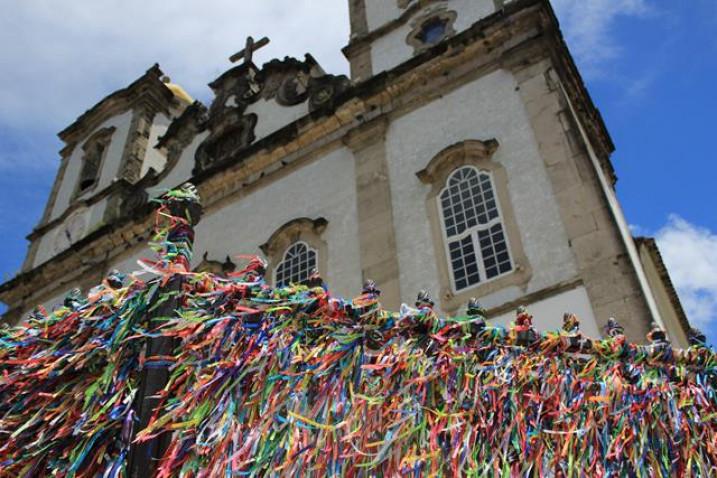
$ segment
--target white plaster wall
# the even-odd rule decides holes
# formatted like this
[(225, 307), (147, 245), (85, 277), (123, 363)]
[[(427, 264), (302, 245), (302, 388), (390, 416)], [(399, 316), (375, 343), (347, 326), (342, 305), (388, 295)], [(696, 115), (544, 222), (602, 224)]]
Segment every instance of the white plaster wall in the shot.
[(150, 129), (150, 134), (145, 157), (142, 164), (141, 173), (142, 178), (151, 168), (158, 172), (162, 171), (166, 163), (166, 158), (159, 150), (154, 147), (157, 143), (159, 137), (163, 136), (173, 119), (162, 113), (158, 113), (155, 117), (152, 125)]
[[(78, 285), (73, 285), (68, 287), (66, 292), (61, 293), (54, 296), (46, 300), (40, 305), (45, 308), (48, 312), (52, 312), (56, 308), (62, 305), (65, 297), (70, 290)], [(23, 318), (30, 314), (35, 307), (31, 307), (31, 308), (23, 313)]]
[(366, 13), (369, 32), (372, 31), (386, 23), (398, 17), (403, 11), (403, 9), (399, 8), (397, 0), (365, 0)]
[(104, 220), (104, 216), (109, 199), (105, 198), (100, 200), (89, 208), (89, 216), (88, 226), (83, 237), (93, 232), (99, 228), (105, 226)]
[(250, 105), (246, 110), (245, 114), (255, 113), (258, 117), (255, 132), (256, 142), (275, 132), (309, 113), (308, 106), (308, 101), (292, 106), (283, 106), (279, 104), (273, 99), (269, 100), (262, 99)]
[[(45, 262), (63, 250), (55, 251), (54, 248), (55, 238), (59, 231), (64, 230), (65, 224), (71, 221), (75, 213), (73, 212), (66, 220), (49, 231), (41, 238), (33, 265), (36, 266)], [(78, 241), (103, 225), (103, 218), (107, 203), (107, 199), (104, 199), (84, 209), (82, 214), (85, 218), (85, 228), (82, 236), (73, 238), (73, 243)]]
[[(413, 29), (414, 20), (422, 16), (426, 11), (434, 9), (438, 6), (444, 6), (449, 10), (457, 12), (457, 17), (454, 26), (456, 33), (462, 32), (479, 20), (489, 15), (495, 11), (493, 0), (454, 0), (447, 2), (433, 3), (428, 5), (412, 16), (410, 20), (398, 28), (379, 38), (373, 43), (371, 51), (373, 70), (375, 74), (392, 68), (411, 58), (414, 53), (414, 49), (406, 43), (406, 38)], [(398, 17), (401, 11), (393, 0), (367, 0), (367, 16), (369, 20), (369, 29), (372, 30)]]
[(146, 243), (138, 246), (126, 251), (118, 257), (113, 260), (108, 269), (116, 269), (121, 272), (127, 274), (132, 274), (137, 273), (142, 280), (148, 280), (155, 275), (145, 271), (137, 262), (141, 259), (148, 259), (151, 261), (156, 259), (156, 254), (148, 245), (149, 239)]
[[(542, 300), (527, 304), (528, 311), (533, 317), (533, 326), (540, 331), (558, 330), (562, 327), (563, 313), (570, 312), (576, 314), (580, 319), (580, 330), (587, 336), (593, 338), (601, 338), (602, 334), (600, 331), (585, 288), (581, 286), (571, 290)], [(508, 327), (511, 322), (515, 320), (515, 312), (512, 311), (490, 320), (490, 324)]]
[(402, 300), (411, 303), (418, 290), (426, 288), (438, 293), (440, 289), (436, 260), (446, 261), (444, 254), (434, 259), (434, 250), (425, 202), (431, 187), (420, 182), (414, 173), (423, 169), (435, 155), (448, 146), (469, 139), (485, 140), (495, 138), (500, 145), (492, 159), (505, 167), (508, 179), (508, 191), (526, 255), (532, 269), (532, 277), (525, 292), (516, 287), (505, 289), (480, 299), (487, 308), (494, 307), (575, 277), (577, 270), (546, 170), (524, 106), (515, 89), (517, 85), (509, 71), (496, 71), (460, 88), (425, 106), (392, 121), (387, 132), (387, 151), (400, 272)]
[(90, 195), (105, 188), (117, 177), (125, 144), (127, 140), (133, 111), (127, 111), (119, 115), (110, 118), (88, 135), (86, 139), (75, 147), (70, 159), (51, 214), (50, 219), (54, 219), (58, 217), (66, 210), (69, 205), (78, 180), (82, 164), (83, 149), (84, 141), (92, 136), (98, 130), (109, 127), (116, 127), (112, 136), (110, 145), (102, 164), (99, 182), (95, 189), (85, 194)]
[(411, 29), (408, 25), (404, 25), (384, 36), (380, 37), (373, 42), (371, 49), (371, 55), (373, 71), (374, 75), (390, 69), (410, 59), (414, 54), (414, 49), (406, 42), (406, 38)]
[(33, 263), (33, 268), (46, 261), (55, 254), (53, 250), (53, 243), (58, 232), (63, 225), (62, 224), (52, 229), (43, 235), (38, 246), (38, 250)]
[(202, 254), (207, 251), (210, 259), (223, 260), (227, 254), (234, 256), (240, 254), (261, 254), (259, 246), (267, 241), (276, 230), (289, 221), (303, 217), (312, 218), (323, 217), (328, 220), (328, 225), (322, 236), (328, 245), (327, 272), (325, 278), (334, 294), (350, 297), (357, 295), (361, 287), (361, 272), (359, 252), (356, 193), (353, 158), (348, 150), (342, 148), (332, 152), (321, 158), (217, 210), (208, 212), (198, 225), (195, 252), (195, 264), (201, 261)]

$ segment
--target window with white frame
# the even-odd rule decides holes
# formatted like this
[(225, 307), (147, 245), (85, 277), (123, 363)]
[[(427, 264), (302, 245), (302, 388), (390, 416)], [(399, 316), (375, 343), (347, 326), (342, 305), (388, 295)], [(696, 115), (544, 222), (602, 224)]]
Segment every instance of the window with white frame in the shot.
[(445, 237), (453, 287), (456, 292), (472, 287), (512, 271), (513, 267), (497, 198), (495, 193), (491, 174), (471, 166), (463, 166), (451, 173), (437, 198)]
[(299, 241), (291, 245), (285, 252), (281, 262), (276, 268), (275, 281), (276, 287), (284, 287), (293, 283), (297, 284), (306, 281), (317, 266), (317, 251), (313, 249), (305, 242)]

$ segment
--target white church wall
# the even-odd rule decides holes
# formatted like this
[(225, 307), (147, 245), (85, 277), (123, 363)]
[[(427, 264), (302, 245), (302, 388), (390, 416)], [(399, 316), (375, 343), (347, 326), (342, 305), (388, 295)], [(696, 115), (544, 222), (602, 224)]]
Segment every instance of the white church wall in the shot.
[(304, 217), (312, 219), (324, 217), (329, 223), (322, 235), (328, 246), (327, 270), (325, 277), (333, 292), (343, 296), (352, 297), (361, 291), (361, 272), (356, 214), (357, 208), (353, 158), (348, 150), (341, 148), (330, 153), (218, 209), (207, 212), (197, 227), (195, 254), (195, 263), (199, 262), (205, 250), (210, 259), (223, 261), (226, 255), (249, 254), (262, 255), (259, 246), (267, 241), (274, 232), (291, 220)]
[(442, 254), (433, 260), (434, 250), (426, 206), (430, 187), (420, 182), (415, 173), (426, 167), (430, 160), (446, 147), (470, 139), (485, 140), (495, 138), (500, 145), (492, 158), (506, 169), (508, 181), (508, 191), (525, 253), (533, 272), (525, 291), (513, 286), (481, 298), (483, 305), (492, 308), (530, 293), (573, 278), (578, 274), (544, 164), (526, 112), (519, 95), (515, 92), (516, 82), (508, 71), (496, 71), (449, 93), (437, 100), (394, 120), (390, 125), (387, 134), (387, 152), (403, 301), (412, 302), (418, 290), (428, 288), (436, 294), (441, 290), (436, 260), (447, 260)]
[(34, 259), (33, 267), (43, 263), (51, 257), (55, 255), (54, 249), (52, 244), (57, 234), (61, 227), (55, 227), (41, 237), (37, 253)]
[(308, 114), (308, 102), (304, 102), (293, 106), (283, 106), (279, 104), (273, 99), (269, 100), (261, 99), (247, 107), (245, 114), (255, 113), (258, 118), (254, 133), (256, 138), (255, 141), (259, 141), (274, 132)]
[(166, 163), (166, 158), (159, 150), (154, 147), (157, 144), (158, 138), (165, 134), (172, 119), (163, 113), (158, 113), (155, 117), (152, 125), (150, 131), (147, 148), (141, 169), (141, 177), (143, 177), (151, 168), (158, 172), (162, 171)]
[(103, 198), (94, 204), (89, 208), (88, 221), (88, 226), (83, 237), (93, 232), (100, 227), (105, 225), (104, 221), (104, 217), (108, 203), (108, 198)]
[[(81, 216), (84, 222), (84, 227), (81, 235), (72, 238), (72, 243), (77, 242), (103, 225), (103, 218), (107, 203), (107, 199), (103, 199), (87, 207), (83, 207), (76, 210), (64, 221), (44, 234), (39, 240), (38, 250), (33, 263), (33, 267), (43, 263), (69, 247), (69, 243), (65, 243), (63, 247), (57, 247), (63, 242), (57, 240), (58, 234), (63, 234), (67, 225), (72, 222), (76, 216)], [(72, 229), (77, 235), (77, 229)]]
[[(533, 325), (538, 331), (547, 331), (561, 329), (563, 314), (569, 312), (576, 314), (580, 319), (580, 329), (583, 334), (592, 338), (598, 338), (602, 337), (585, 288), (581, 286), (576, 288), (527, 305), (529, 313), (534, 316)], [(511, 311), (490, 320), (490, 324), (508, 327), (511, 322), (515, 320), (515, 312)]]
[[(39, 305), (45, 308), (49, 312), (62, 305), (67, 292), (63, 292), (57, 294), (46, 300)], [(31, 306), (31, 308), (24, 312), (23, 317), (25, 317), (35, 308)], [(78, 285), (72, 285), (67, 287), (67, 291), (69, 291)]]
[[(457, 13), (457, 17), (453, 27), (457, 34), (462, 32), (479, 20), (489, 15), (495, 11), (493, 0), (454, 0), (436, 4), (432, 3), (412, 16), (407, 22), (374, 41), (372, 45), (371, 54), (373, 70), (374, 74), (390, 69), (410, 59), (414, 54), (414, 48), (407, 43), (406, 39), (414, 27), (414, 20), (440, 5)], [(395, 2), (383, 0), (367, 0), (367, 15), (369, 19), (369, 29), (372, 30), (398, 17), (401, 10), (397, 8)]]
[(372, 45), (371, 50), (371, 56), (373, 73), (377, 74), (390, 69), (410, 59), (414, 53), (414, 48), (404, 41), (411, 29), (407, 24), (375, 40)]
[(156, 256), (155, 252), (145, 243), (130, 250), (126, 251), (121, 255), (114, 259), (108, 269), (115, 269), (125, 274), (132, 274), (137, 273), (142, 280), (149, 280), (153, 275), (144, 271), (144, 269), (137, 263), (141, 259), (155, 260)]
[(380, 27), (386, 23), (398, 17), (403, 11), (398, 5), (398, 0), (365, 0), (367, 22), (369, 31), (372, 31)]
[[(95, 132), (108, 127), (115, 127), (108, 150), (102, 163), (99, 181), (96, 187), (85, 195), (90, 195), (105, 188), (117, 177), (125, 144), (127, 140), (133, 111), (128, 111), (108, 119), (86, 137), (90, 139)], [(66, 169), (50, 218), (51, 220), (60, 216), (69, 206), (74, 194), (81, 170), (83, 153), (83, 142), (74, 149)]]

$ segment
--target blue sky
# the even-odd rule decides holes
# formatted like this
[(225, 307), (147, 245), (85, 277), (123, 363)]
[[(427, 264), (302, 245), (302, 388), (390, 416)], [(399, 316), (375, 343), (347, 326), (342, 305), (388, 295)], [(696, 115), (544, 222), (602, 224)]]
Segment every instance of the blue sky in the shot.
[[(53, 0), (7, 0), (0, 18), (0, 233), (4, 250), (0, 256), (0, 279), (11, 278), (19, 268), (28, 246), (24, 238), (40, 218), (59, 162), (57, 132), (108, 93), (131, 82), (155, 62), (196, 97), (209, 101), (207, 83), (228, 67), (227, 56), (241, 48), (246, 35), (269, 35), (273, 43), (256, 55), (259, 62), (287, 55), (299, 56), (311, 51), (328, 72), (345, 73), (348, 68), (339, 50), (348, 39), (347, 0), (269, 0), (248, 3), (231, 0), (154, 2), (135, 0), (78, 0), (64, 3), (61, 16)], [(714, 113), (717, 109), (717, 98), (713, 86), (717, 73), (717, 1), (621, 0), (554, 0), (566, 37), (594, 100), (604, 117), (616, 145), (613, 161), (619, 178), (617, 188), (626, 216), (636, 234), (655, 235), (691, 320), (705, 330), (717, 344), (717, 221), (715, 193)], [(322, 18), (320, 31), (315, 30), (317, 18)]]

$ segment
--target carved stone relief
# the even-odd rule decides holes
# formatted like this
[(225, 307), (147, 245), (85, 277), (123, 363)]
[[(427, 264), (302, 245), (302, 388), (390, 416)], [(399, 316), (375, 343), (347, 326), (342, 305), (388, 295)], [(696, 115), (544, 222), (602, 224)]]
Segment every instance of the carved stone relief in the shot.
[(334, 108), (336, 99), (349, 88), (351, 84), (349, 79), (343, 75), (337, 76), (328, 74), (321, 77), (311, 79), (309, 83), (309, 109), (311, 112), (325, 108)]
[(258, 120), (256, 114), (246, 112), (248, 106), (261, 99), (268, 101), (273, 99), (280, 105), (289, 107), (308, 101), (309, 111), (333, 107), (336, 98), (350, 86), (350, 82), (346, 76), (327, 75), (309, 54), (303, 62), (289, 57), (282, 60), (273, 60), (263, 66), (261, 71), (252, 65), (246, 64), (233, 68), (222, 75), (210, 85), (215, 93), (215, 98), (209, 110), (206, 125), (210, 134), (199, 147), (195, 156), (196, 165), (195, 172), (201, 173), (229, 160), (254, 142), (256, 138), (254, 131)]
[(308, 86), (311, 75), (311, 68), (313, 65), (288, 58), (283, 61), (275, 61), (265, 65), (265, 69), (262, 73), (262, 98), (266, 100), (274, 99), (279, 104), (283, 106), (293, 106), (306, 101), (308, 94)]
[(205, 171), (231, 158), (232, 156), (251, 144), (255, 138), (254, 130), (257, 120), (257, 114), (242, 115), (236, 111), (232, 113), (224, 115), (224, 122), (219, 130), (211, 133), (209, 137), (200, 145), (195, 155), (196, 165), (196, 169), (199, 173)]

